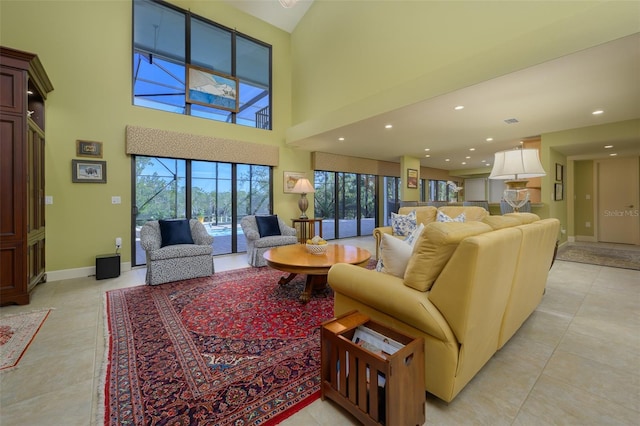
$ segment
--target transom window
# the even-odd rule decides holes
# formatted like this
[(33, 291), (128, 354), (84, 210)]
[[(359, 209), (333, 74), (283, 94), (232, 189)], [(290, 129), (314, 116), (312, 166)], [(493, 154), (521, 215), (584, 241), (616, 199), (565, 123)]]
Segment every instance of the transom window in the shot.
[[(133, 0), (133, 105), (220, 121), (271, 130), (271, 46), (167, 3), (155, 0)], [(187, 102), (186, 72), (189, 65), (212, 71), (216, 74), (238, 80), (237, 111), (216, 107), (215, 102), (211, 106)]]

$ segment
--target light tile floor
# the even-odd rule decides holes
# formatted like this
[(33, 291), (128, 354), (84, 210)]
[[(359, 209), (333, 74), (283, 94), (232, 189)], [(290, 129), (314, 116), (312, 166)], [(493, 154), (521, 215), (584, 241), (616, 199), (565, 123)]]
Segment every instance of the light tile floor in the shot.
[[(427, 425), (640, 425), (640, 271), (618, 269), (558, 261), (551, 270), (546, 293), (541, 304), (511, 340), (484, 367), (452, 403), (447, 404), (429, 395), (426, 408)], [(106, 290), (143, 284), (145, 268), (125, 272), (119, 278), (97, 281), (92, 277), (45, 283), (37, 286), (32, 295), (32, 304), (25, 306), (0, 307), (0, 316), (49, 307), (53, 310), (17, 368), (0, 373), (0, 425), (92, 425), (96, 422), (105, 345), (104, 332), (104, 294)], [(351, 425), (358, 423), (332, 401), (318, 401), (281, 423), (288, 426)], [(216, 272), (247, 266), (244, 254), (215, 257)], [(372, 236), (340, 241), (359, 245), (373, 252), (375, 248)]]

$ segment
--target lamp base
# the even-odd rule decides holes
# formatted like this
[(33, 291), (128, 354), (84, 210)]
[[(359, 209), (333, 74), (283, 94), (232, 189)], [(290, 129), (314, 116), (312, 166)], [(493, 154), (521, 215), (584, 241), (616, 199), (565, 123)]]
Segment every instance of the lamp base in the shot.
[(299, 208), (301, 211), (300, 219), (308, 219), (308, 215), (307, 217), (306, 212), (309, 204), (305, 193), (302, 193), (300, 199), (298, 200), (298, 204)]

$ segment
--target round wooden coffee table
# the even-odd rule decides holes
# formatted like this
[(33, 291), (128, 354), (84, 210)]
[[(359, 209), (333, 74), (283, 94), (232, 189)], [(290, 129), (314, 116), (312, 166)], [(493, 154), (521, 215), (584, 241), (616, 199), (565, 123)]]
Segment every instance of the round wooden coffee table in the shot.
[(289, 283), (297, 274), (307, 274), (305, 289), (299, 299), (304, 303), (309, 302), (313, 289), (320, 289), (326, 287), (328, 270), (336, 263), (347, 263), (360, 266), (365, 266), (372, 255), (369, 251), (354, 246), (335, 244), (328, 244), (326, 254), (316, 255), (308, 253), (304, 244), (297, 244), (276, 247), (268, 250), (263, 254), (268, 266), (281, 271), (289, 272), (289, 276), (283, 277), (278, 281), (281, 286)]

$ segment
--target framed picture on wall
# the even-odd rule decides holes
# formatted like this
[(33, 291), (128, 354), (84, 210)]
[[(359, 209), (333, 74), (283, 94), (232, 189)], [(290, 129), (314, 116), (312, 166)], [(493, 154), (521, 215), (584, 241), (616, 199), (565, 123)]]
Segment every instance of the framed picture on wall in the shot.
[(283, 193), (292, 193), (294, 187), (298, 180), (305, 177), (305, 173), (297, 172), (288, 172), (286, 171), (282, 174), (284, 175), (283, 188)]
[(558, 181), (562, 182), (563, 180), (563, 165), (558, 163), (556, 163), (556, 175), (555, 180)]
[(186, 102), (229, 111), (238, 112), (238, 92), (239, 88), (238, 79), (234, 77), (203, 68), (188, 65), (187, 81)]
[(407, 188), (411, 189), (415, 189), (418, 188), (418, 170), (416, 169), (407, 169)]
[(76, 155), (80, 157), (85, 157), (102, 158), (103, 154), (102, 146), (102, 142), (88, 141), (80, 140), (76, 140)]
[(554, 192), (554, 200), (557, 201), (563, 200), (563, 184), (561, 183), (555, 183)]
[(106, 161), (76, 160), (72, 160), (72, 182), (77, 183), (106, 183)]

